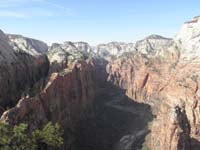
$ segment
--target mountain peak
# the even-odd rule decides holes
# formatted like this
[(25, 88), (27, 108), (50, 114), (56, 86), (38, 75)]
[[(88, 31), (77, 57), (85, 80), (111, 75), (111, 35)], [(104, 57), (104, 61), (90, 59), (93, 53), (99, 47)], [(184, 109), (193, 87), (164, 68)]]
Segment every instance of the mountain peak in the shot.
[(151, 35), (146, 37), (145, 39), (165, 39), (170, 40), (170, 38), (167, 38), (159, 35), (153, 34)]
[(185, 22), (185, 24), (187, 24), (196, 23), (200, 21), (200, 16), (194, 16), (196, 17), (192, 17), (194, 18), (190, 21)]

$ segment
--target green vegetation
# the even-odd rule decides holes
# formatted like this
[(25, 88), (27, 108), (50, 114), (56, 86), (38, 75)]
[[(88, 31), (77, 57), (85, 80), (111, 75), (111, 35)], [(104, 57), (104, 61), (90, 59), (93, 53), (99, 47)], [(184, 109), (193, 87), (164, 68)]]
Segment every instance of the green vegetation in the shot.
[(50, 148), (54, 150), (58, 150), (62, 148), (63, 144), (63, 137), (62, 139), (63, 132), (58, 124), (53, 125), (51, 122), (45, 125), (43, 129), (38, 129), (34, 131), (30, 132), (28, 132), (28, 125), (22, 123), (13, 127), (8, 124), (9, 123), (0, 122), (0, 150), (41, 150), (45, 149)]

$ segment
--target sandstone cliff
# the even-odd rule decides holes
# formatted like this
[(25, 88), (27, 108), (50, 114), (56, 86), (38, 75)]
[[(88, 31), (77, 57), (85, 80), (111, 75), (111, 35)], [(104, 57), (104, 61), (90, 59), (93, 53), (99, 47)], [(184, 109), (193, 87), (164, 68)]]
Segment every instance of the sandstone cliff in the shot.
[(0, 106), (4, 108), (13, 106), (18, 100), (21, 96), (25, 94), (29, 94), (29, 90), (34, 86), (34, 84), (46, 76), (48, 72), (49, 66), (49, 62), (47, 57), (43, 55), (33, 56), (25, 52), (21, 51), (15, 51), (9, 43), (10, 42), (6, 35), (1, 31), (0, 34)]
[[(15, 84), (15, 82), (20, 83), (22, 87), (14, 89), (16, 91), (8, 91), (12, 94), (6, 93), (2, 93), (7, 96), (15, 95), (12, 105), (8, 106), (15, 106), (5, 111), (2, 106), (0, 111), (2, 113), (1, 121), (6, 121), (13, 125), (21, 123), (21, 122), (26, 123), (30, 126), (30, 130), (42, 127), (47, 121), (57, 122), (62, 125), (62, 126), (65, 131), (65, 150), (72, 146), (76, 139), (76, 129), (81, 118), (88, 117), (88, 115), (92, 115), (92, 107), (95, 91), (94, 93), (95, 88), (94, 84), (95, 80), (105, 80), (105, 71), (101, 71), (103, 66), (105, 66), (104, 60), (91, 58), (94, 54), (87, 43), (80, 42), (74, 43), (70, 42), (66, 42), (63, 44), (54, 44), (49, 48), (49, 52), (47, 52), (47, 56), (39, 54), (42, 52), (33, 45), (40, 45), (39, 47), (44, 50), (43, 44), (36, 40), (32, 41), (28, 38), (24, 38), (23, 36), (9, 35), (7, 36), (2, 33), (2, 52), (4, 52), (2, 56), (7, 58), (1, 61), (16, 61), (23, 62), (19, 67), (22, 72), (17, 72), (20, 76), (14, 79), (7, 89), (11, 89)], [(9, 68), (6, 69), (15, 75), (15, 63)], [(34, 69), (38, 66), (37, 70), (40, 74), (35, 74)], [(8, 75), (2, 77), (2, 80), (7, 79)], [(6, 51), (4, 51), (3, 46), (8, 47)], [(25, 63), (27, 70), (22, 67)], [(32, 80), (29, 75), (35, 77)], [(38, 80), (42, 78), (42, 82)], [(29, 86), (29, 82), (31, 82), (30, 88)], [(5, 98), (6, 102), (10, 102)], [(5, 107), (7, 103), (4, 105), (0, 105)], [(3, 90), (3, 85), (2, 87), (1, 93)]]
[(31, 129), (34, 129), (42, 126), (48, 121), (56, 122), (60, 123), (65, 130), (65, 150), (73, 143), (74, 136), (73, 134), (78, 122), (86, 109), (89, 109), (92, 103), (94, 96), (94, 83), (93, 78), (94, 66), (93, 62), (88, 60), (89, 61), (80, 61), (67, 68), (67, 69), (60, 73), (52, 73), (45, 87), (39, 94), (34, 97), (26, 97), (21, 99), (16, 106), (9, 110), (3, 113), (1, 120), (7, 121), (11, 124), (17, 124), (21, 122), (28, 123)]
[[(199, 81), (200, 74), (199, 41), (200, 36), (199, 17), (195, 17), (192, 21), (185, 23), (175, 38), (171, 39), (155, 35), (150, 36), (133, 44), (120, 43), (114, 42), (97, 46), (95, 54), (90, 46), (84, 42), (66, 42), (62, 44), (54, 44), (47, 50), (47, 46), (43, 43), (20, 36), (6, 35), (0, 31), (0, 113), (4, 112), (0, 119), (16, 125), (21, 122), (29, 123), (31, 129), (40, 127), (48, 121), (58, 122), (65, 128), (65, 149), (69, 149), (76, 140), (78, 131), (86, 128), (88, 132), (85, 137), (89, 137), (95, 145), (90, 145), (90, 141), (85, 144), (89, 150), (99, 144), (97, 139), (101, 139), (103, 149), (112, 149), (114, 144), (118, 140), (121, 142), (118, 148), (128, 143), (126, 138), (129, 138), (128, 147), (130, 149), (132, 145), (140, 149), (159, 150), (193, 150), (200, 149), (200, 123), (199, 110), (200, 106)], [(131, 132), (127, 133), (120, 130), (131, 130), (124, 127), (130, 127), (129, 122), (132, 123)], [(90, 128), (95, 130), (99, 135), (89, 134)], [(3, 110), (8, 106), (15, 106), (7, 111)], [(78, 124), (82, 120), (86, 120), (86, 125)], [(104, 137), (108, 137), (111, 143), (106, 143)], [(93, 116), (93, 112), (96, 118), (90, 119), (89, 115)], [(82, 143), (87, 140), (81, 137)], [(113, 132), (114, 136), (106, 135)], [(44, 51), (47, 56), (41, 55)], [(120, 114), (123, 118), (115, 115)], [(108, 147), (104, 147), (105, 142)], [(108, 82), (104, 82), (106, 78)]]
[[(132, 53), (122, 56), (118, 59), (110, 63), (107, 67), (107, 71), (109, 74), (108, 81), (126, 90), (126, 94), (135, 101), (150, 104), (156, 117), (149, 128), (151, 129), (151, 133), (146, 139), (147, 145), (149, 149), (156, 150), (162, 149), (165, 150), (180, 150), (199, 149), (199, 117), (198, 113), (199, 89), (199, 60), (197, 55), (198, 51), (198, 42), (194, 43), (194, 38), (189, 37), (191, 32), (193, 35), (199, 31), (199, 26), (195, 25), (198, 23), (198, 18), (195, 18), (194, 21), (185, 24), (176, 38), (174, 43), (156, 56), (147, 55), (141, 51), (141, 53)], [(197, 58), (187, 55), (188, 50), (192, 50), (195, 54)], [(193, 45), (193, 49), (189, 48), (191, 42)], [(195, 40), (199, 38), (199, 36), (195, 36)], [(181, 39), (181, 43), (176, 39)], [(190, 33), (187, 33), (188, 29)]]

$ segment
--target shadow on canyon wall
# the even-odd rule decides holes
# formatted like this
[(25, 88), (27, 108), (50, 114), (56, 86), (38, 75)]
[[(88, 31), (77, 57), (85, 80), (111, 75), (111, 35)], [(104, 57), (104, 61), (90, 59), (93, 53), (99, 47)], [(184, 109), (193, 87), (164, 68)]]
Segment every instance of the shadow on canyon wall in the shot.
[(145, 104), (137, 103), (130, 99), (125, 95), (125, 91), (114, 86), (107, 82), (105, 83), (100, 83), (97, 89), (93, 109), (94, 114), (93, 117), (89, 117), (81, 120), (79, 127), (75, 149), (80, 150), (127, 150), (131, 149), (132, 150), (141, 149), (142, 145), (145, 140), (145, 136), (150, 132), (148, 129), (148, 123), (152, 121), (154, 116), (153, 116), (150, 105)]
[(196, 139), (192, 138), (190, 139), (191, 145), (191, 150), (199, 150), (200, 148), (200, 142)]

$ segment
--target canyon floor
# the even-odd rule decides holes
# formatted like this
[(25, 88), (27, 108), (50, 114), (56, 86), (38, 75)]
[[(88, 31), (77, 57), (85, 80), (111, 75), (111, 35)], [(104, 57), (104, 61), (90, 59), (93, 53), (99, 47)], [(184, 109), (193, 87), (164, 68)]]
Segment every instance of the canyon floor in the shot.
[(137, 150), (141, 149), (143, 144), (145, 140), (145, 136), (149, 133), (148, 124), (152, 121), (153, 117), (150, 106), (144, 104), (140, 104), (130, 100), (125, 94), (125, 91), (113, 86), (108, 83), (102, 85), (98, 88), (98, 92), (95, 97), (94, 117), (81, 121), (78, 142), (79, 148), (77, 149), (84, 150)]
[[(24, 123), (28, 125), (29, 132), (39, 129), (49, 122), (58, 123), (64, 129), (63, 144), (61, 149), (66, 150), (200, 150), (200, 52), (200, 16), (196, 16), (190, 21), (184, 23), (177, 35), (172, 39), (156, 35), (152, 35), (133, 43), (113, 42), (105, 44), (100, 44), (94, 47), (85, 42), (73, 42), (67, 41), (62, 44), (56, 42), (50, 46), (41, 41), (36, 40), (19, 35), (7, 34), (0, 30), (0, 122), (6, 122), (12, 126)], [(52, 150), (51, 147), (41, 150)]]

